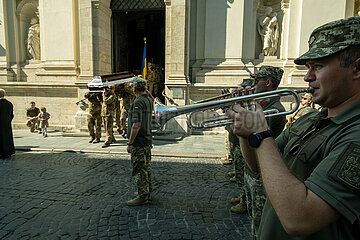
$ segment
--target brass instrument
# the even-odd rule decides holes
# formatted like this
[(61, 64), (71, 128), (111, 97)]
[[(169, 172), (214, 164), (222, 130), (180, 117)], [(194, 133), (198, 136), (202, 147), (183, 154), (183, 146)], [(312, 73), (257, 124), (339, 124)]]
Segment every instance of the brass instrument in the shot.
[(197, 101), (191, 101), (191, 104), (195, 104), (207, 102), (216, 100), (224, 98), (232, 95), (232, 93), (230, 92), (228, 93), (226, 93), (216, 96), (201, 100)]
[(275, 109), (271, 109), (267, 111), (264, 111), (266, 117), (270, 117), (294, 113), (300, 105), (300, 100), (299, 93), (308, 92), (313, 92), (312, 88), (301, 90), (284, 89), (247, 95), (240, 96), (221, 100), (211, 101), (188, 105), (175, 107), (167, 107), (161, 103), (159, 99), (155, 97), (154, 104), (154, 108), (155, 120), (159, 128), (163, 128), (166, 122), (172, 118), (184, 114), (188, 114), (188, 124), (191, 129), (204, 129), (228, 125), (233, 123), (233, 120), (223, 114), (223, 116), (198, 123), (194, 123), (191, 116), (193, 113), (212, 109), (214, 110), (230, 106), (233, 104), (242, 104), (247, 109), (255, 110), (255, 102), (264, 99), (292, 95), (295, 99), (295, 107), (289, 111), (279, 112)]

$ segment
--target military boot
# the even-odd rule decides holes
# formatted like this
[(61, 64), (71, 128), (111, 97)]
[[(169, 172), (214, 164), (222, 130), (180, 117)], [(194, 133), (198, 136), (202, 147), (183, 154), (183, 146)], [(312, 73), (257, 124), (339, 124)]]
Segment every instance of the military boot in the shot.
[(110, 146), (110, 143), (109, 142), (105, 142), (103, 146), (102, 147), (102, 148), (106, 148)]
[(230, 177), (230, 181), (232, 182), (236, 182), (236, 177), (234, 175), (231, 179)]
[(100, 141), (100, 139), (96, 139), (92, 142), (95, 143), (99, 143)]
[(233, 212), (239, 214), (246, 213), (247, 211), (246, 205), (245, 205), (242, 203), (238, 203), (237, 205), (233, 206), (230, 208), (231, 212)]
[(96, 138), (90, 138), (89, 143), (92, 143), (95, 139)]
[(128, 201), (127, 200), (127, 205), (130, 206), (135, 206), (142, 205), (148, 203), (148, 201), (138, 196), (137, 197)]

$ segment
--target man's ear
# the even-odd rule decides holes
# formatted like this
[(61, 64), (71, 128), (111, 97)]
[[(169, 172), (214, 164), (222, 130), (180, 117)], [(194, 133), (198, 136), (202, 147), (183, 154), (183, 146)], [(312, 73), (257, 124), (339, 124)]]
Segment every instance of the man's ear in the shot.
[(273, 85), (272, 78), (268, 77), (266, 81), (266, 86), (269, 87)]
[(360, 80), (360, 58), (357, 59), (357, 60), (352, 63), (353, 67), (354, 77), (354, 79), (356, 79)]

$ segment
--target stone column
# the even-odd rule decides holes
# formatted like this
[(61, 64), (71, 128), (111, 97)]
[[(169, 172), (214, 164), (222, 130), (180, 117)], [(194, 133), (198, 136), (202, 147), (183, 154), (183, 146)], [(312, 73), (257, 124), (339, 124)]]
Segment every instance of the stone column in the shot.
[[(183, 105), (187, 104), (189, 81), (189, 46), (189, 14), (190, 0), (165, 0), (166, 8), (166, 31), (165, 68), (165, 82), (166, 94), (175, 100), (176, 104)], [(173, 131), (180, 132), (186, 132), (187, 128), (185, 116), (180, 116), (176, 118), (177, 122), (173, 119), (167, 123), (167, 127)]]

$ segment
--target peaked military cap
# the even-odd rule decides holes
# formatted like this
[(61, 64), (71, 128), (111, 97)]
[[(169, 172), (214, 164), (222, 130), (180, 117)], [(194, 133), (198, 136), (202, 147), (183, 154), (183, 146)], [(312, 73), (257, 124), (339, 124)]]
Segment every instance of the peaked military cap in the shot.
[(253, 85), (254, 81), (254, 79), (250, 78), (246, 79), (243, 79), (243, 82), (239, 85), (242, 87), (250, 86)]
[(136, 88), (141, 88), (146, 87), (146, 80), (142, 78), (139, 77), (135, 77), (137, 78), (134, 78), (133, 82), (133, 86)]
[(310, 93), (306, 93), (301, 97), (304, 98), (312, 100), (312, 94)]
[(308, 43), (309, 45), (309, 50), (301, 56), (294, 60), (295, 64), (304, 65), (307, 60), (322, 58), (331, 55), (340, 51), (351, 45), (356, 45), (360, 44), (360, 17), (350, 17), (352, 18), (343, 19), (331, 22), (321, 26), (315, 29), (310, 36)]
[(274, 84), (278, 85), (280, 82), (284, 71), (280, 68), (271, 66), (261, 66), (259, 70), (256, 74), (251, 74), (250, 76), (253, 78), (266, 77), (270, 77), (274, 80)]

